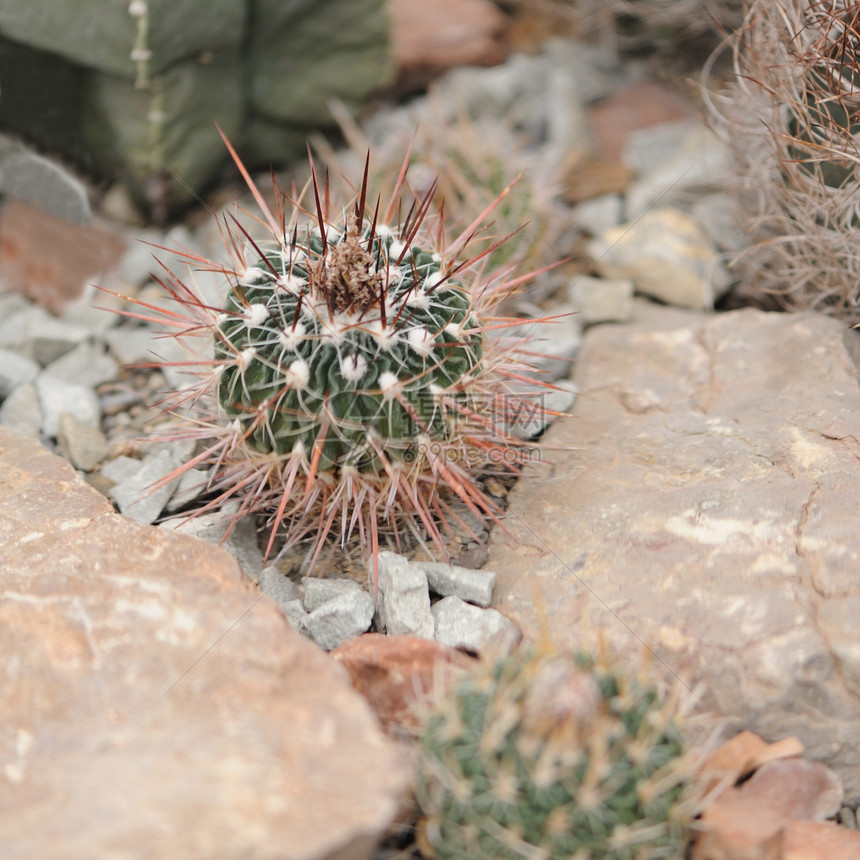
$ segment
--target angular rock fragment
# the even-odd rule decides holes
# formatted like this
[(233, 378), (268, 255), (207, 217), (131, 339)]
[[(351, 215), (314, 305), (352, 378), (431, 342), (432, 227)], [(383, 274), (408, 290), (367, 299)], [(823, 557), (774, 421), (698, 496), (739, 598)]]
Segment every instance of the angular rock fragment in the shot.
[(468, 649), (479, 654), (488, 650), (503, 653), (512, 649), (520, 639), (520, 632), (505, 616), (493, 609), (483, 609), (467, 603), (456, 597), (451, 596), (444, 598), (432, 606), (432, 612), (435, 623), (435, 637), (437, 641), (451, 647)]
[(58, 435), (60, 417), (65, 413), (71, 414), (80, 422), (94, 427), (98, 426), (100, 415), (98, 400), (92, 388), (58, 379), (47, 373), (42, 373), (36, 379), (35, 386), (43, 417), (42, 431), (46, 436), (54, 437)]
[(693, 218), (669, 206), (651, 210), (637, 220), (610, 230), (589, 243), (588, 250), (594, 259), (597, 271), (608, 278), (633, 280), (638, 292), (677, 306), (698, 309), (711, 308), (715, 299), (725, 292), (730, 283), (730, 278), (722, 263), (716, 250)]
[(455, 596), (465, 601), (484, 607), (488, 606), (492, 598), (492, 593), (495, 582), (495, 573), (485, 570), (475, 570), (443, 563), (427, 562), (421, 561), (412, 563), (423, 571), (430, 587), (437, 594), (443, 596)]
[(396, 636), (369, 633), (345, 642), (331, 652), (331, 656), (345, 667), (355, 688), (368, 700), (386, 730), (404, 727), (416, 730), (421, 724), (421, 719), (429, 704), (448, 689), (452, 683), (475, 664), (475, 660), (456, 650), (420, 637)]
[(324, 649), (329, 650), (335, 648), (343, 642), (367, 631), (370, 627), (374, 612), (373, 598), (361, 589), (347, 591), (323, 603), (300, 620), (300, 630), (311, 638)]
[(18, 386), (0, 405), (0, 424), (19, 433), (30, 436), (35, 436), (41, 432), (43, 421), (43, 416), (37, 392), (35, 386), (29, 382)]
[(379, 552), (378, 565), (378, 610), (379, 623), (386, 632), (393, 635), (411, 635), (432, 639), (434, 627), (433, 617), (431, 613), (427, 577), (421, 568), (411, 564), (403, 557), (391, 552)]
[(366, 593), (358, 583), (350, 579), (309, 577), (304, 580), (304, 591), (303, 602), (305, 607), (309, 612), (314, 610), (329, 601), (346, 594)]
[(71, 412), (62, 412), (59, 418), (57, 432), (58, 443), (60, 451), (76, 468), (86, 471), (91, 471), (108, 456), (109, 447), (104, 435), (99, 428), (81, 420)]
[(39, 372), (39, 365), (34, 361), (22, 355), (15, 351), (0, 349), (0, 400), (9, 396), (17, 386), (27, 383), (32, 383)]
[(152, 523), (158, 518), (174, 490), (177, 479), (170, 480), (165, 483), (160, 483), (177, 468), (179, 464), (169, 451), (161, 450), (149, 455), (139, 462), (134, 473), (120, 482), (109, 491), (110, 497), (116, 501), (120, 512), (141, 523)]

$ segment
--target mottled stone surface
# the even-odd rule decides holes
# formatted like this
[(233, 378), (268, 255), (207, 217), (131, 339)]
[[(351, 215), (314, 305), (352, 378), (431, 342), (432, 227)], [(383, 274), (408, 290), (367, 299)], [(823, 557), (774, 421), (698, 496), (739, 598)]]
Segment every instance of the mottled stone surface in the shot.
[(114, 513), (108, 501), (77, 478), (70, 465), (31, 440), (0, 428), (0, 847), (3, 858), (121, 857), (126, 858), (369, 858), (377, 839), (396, 814), (409, 778), (401, 754), (381, 733), (370, 710), (339, 667), (311, 643), (292, 631), (275, 603), (263, 597), (224, 550), (180, 533), (136, 523)]
[(421, 566), (410, 564), (404, 557), (388, 551), (378, 553), (378, 587), (377, 620), (379, 626), (391, 635), (408, 635), (431, 639), (434, 635), (434, 622), (430, 604), (427, 575)]
[(747, 310), (715, 315), (638, 304), (634, 323), (591, 329), (573, 375), (581, 390), (571, 418), (558, 421), (547, 434), (543, 463), (511, 493), (508, 536), (496, 529), (487, 566), (497, 573), (494, 605), (536, 636), (544, 613), (554, 639), (578, 639), (586, 614), (606, 626), (612, 642), (645, 643), (677, 674), (706, 686), (702, 707), (729, 717), (729, 727), (750, 729), (770, 740), (797, 734), (811, 758), (824, 761), (840, 772), (849, 804), (860, 798), (860, 387), (849, 349), (858, 335), (839, 322), (809, 313), (788, 315)]
[(414, 731), (420, 729), (421, 719), (433, 701), (444, 693), (462, 674), (475, 666), (477, 661), (461, 652), (422, 637), (368, 633), (346, 641), (331, 652), (331, 656), (345, 667), (355, 688), (368, 700), (384, 727), (390, 731), (404, 726)]

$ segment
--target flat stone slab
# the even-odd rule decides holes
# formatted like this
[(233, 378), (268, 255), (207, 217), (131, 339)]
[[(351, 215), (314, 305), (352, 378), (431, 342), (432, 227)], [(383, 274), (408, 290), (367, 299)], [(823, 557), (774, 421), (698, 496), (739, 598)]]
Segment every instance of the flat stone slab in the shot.
[(378, 840), (396, 815), (409, 784), (409, 770), (399, 750), (383, 736), (370, 709), (335, 662), (291, 628), (273, 601), (261, 595), (225, 550), (181, 533), (137, 523), (115, 513), (107, 501), (78, 478), (69, 464), (30, 439), (0, 428), (0, 853), (4, 858), (58, 860), (74, 857), (171, 858), (291, 858), (295, 860), (369, 859)]
[(495, 529), (487, 567), (498, 573), (493, 605), (537, 637), (543, 616), (558, 643), (579, 639), (585, 615), (607, 628), (610, 642), (649, 646), (674, 674), (706, 686), (701, 708), (730, 717), (728, 728), (747, 728), (771, 740), (797, 734), (813, 756), (841, 773), (849, 806), (860, 799), (860, 384), (849, 350), (860, 336), (837, 321), (810, 313), (788, 315), (746, 310), (717, 315), (638, 304), (634, 323), (590, 329), (574, 372), (580, 393), (570, 419), (561, 419), (548, 430), (543, 462), (512, 491), (506, 524), (510, 535)]

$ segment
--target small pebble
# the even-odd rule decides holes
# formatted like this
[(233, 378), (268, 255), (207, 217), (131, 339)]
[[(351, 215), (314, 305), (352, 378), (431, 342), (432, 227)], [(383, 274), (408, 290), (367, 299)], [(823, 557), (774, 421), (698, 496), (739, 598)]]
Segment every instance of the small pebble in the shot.
[(9, 396), (17, 386), (27, 383), (32, 383), (39, 372), (39, 365), (34, 361), (13, 351), (0, 349), (0, 401)]
[(305, 635), (305, 623), (308, 613), (304, 607), (302, 601), (299, 598), (283, 601), (277, 600), (288, 621), (294, 630)]
[(165, 507), (166, 513), (172, 513), (193, 503), (206, 489), (211, 472), (207, 469), (191, 468), (182, 473), (175, 490)]
[(108, 443), (99, 428), (82, 421), (69, 412), (65, 412), (60, 415), (58, 426), (58, 444), (61, 452), (78, 470), (91, 471), (103, 460), (108, 456)]
[(97, 397), (91, 387), (65, 381), (44, 372), (36, 378), (35, 386), (43, 416), (42, 432), (47, 436), (54, 437), (58, 436), (60, 416), (68, 412), (81, 422), (96, 427), (99, 423), (100, 416)]
[(175, 488), (178, 476), (162, 484), (162, 480), (172, 473), (179, 464), (168, 451), (160, 451), (137, 462), (137, 470), (130, 476), (125, 478), (109, 491), (109, 496), (116, 501), (121, 513), (139, 522), (152, 523), (158, 518)]
[(346, 640), (365, 632), (369, 629), (374, 613), (374, 602), (370, 596), (360, 588), (354, 591), (350, 590), (324, 603), (300, 620), (301, 630), (326, 650), (332, 650)]
[(431, 612), (427, 577), (422, 568), (411, 564), (403, 557), (391, 552), (379, 552), (378, 563), (378, 623), (389, 635), (409, 635), (432, 639), (434, 632), (433, 616)]
[(614, 279), (580, 276), (569, 286), (568, 295), (569, 302), (580, 311), (582, 322), (587, 325), (610, 322), (626, 322), (632, 319), (634, 306), (634, 282), (630, 279)]
[(261, 570), (258, 582), (258, 586), (261, 592), (273, 599), (286, 611), (286, 604), (296, 601), (301, 599), (300, 589), (296, 583), (289, 579), (275, 567), (270, 565)]
[(854, 830), (858, 830), (857, 812), (849, 807), (842, 807), (839, 812), (838, 818), (841, 824)]
[(484, 607), (488, 606), (491, 600), (496, 574), (490, 571), (474, 570), (447, 564), (421, 561), (413, 564), (423, 570), (432, 591), (441, 596), (455, 596), (465, 601)]
[(39, 399), (34, 384), (26, 383), (17, 387), (0, 405), (0, 424), (25, 435), (34, 436), (38, 435), (42, 427), (43, 417)]
[(112, 459), (101, 467), (100, 471), (101, 475), (107, 478), (115, 484), (121, 483), (133, 477), (140, 470), (141, 460), (123, 455)]
[(454, 648), (460, 647), (479, 653), (489, 649), (508, 653), (521, 638), (521, 634), (514, 624), (494, 609), (484, 609), (465, 602), (458, 597), (448, 596), (433, 605), (432, 612), (435, 622), (435, 637), (437, 641)]
[(223, 547), (233, 555), (246, 575), (258, 582), (263, 566), (263, 558), (259, 547), (257, 530), (253, 517), (245, 517), (235, 520), (238, 509), (237, 503), (227, 503), (219, 511), (185, 518), (180, 517), (160, 523), (162, 527), (175, 529)]
[(694, 219), (677, 209), (664, 207), (650, 210), (639, 219), (609, 231), (586, 244), (588, 252), (594, 258), (597, 271), (606, 278), (631, 279), (638, 292), (680, 307), (703, 309), (712, 307), (714, 300), (725, 292), (732, 281), (716, 249)]
[(310, 612), (318, 608), (327, 602), (345, 594), (351, 594), (364, 591), (358, 583), (352, 580), (335, 578), (308, 577), (304, 581), (304, 592), (303, 603), (306, 610)]
[(108, 381), (116, 379), (119, 374), (119, 366), (116, 360), (100, 346), (86, 340), (45, 368), (45, 373), (63, 381), (94, 388)]
[(49, 315), (40, 308), (33, 308), (34, 312), (41, 312), (31, 314), (28, 334), (33, 357), (39, 364), (45, 367), (71, 351), (91, 336), (90, 332), (84, 327), (64, 322)]

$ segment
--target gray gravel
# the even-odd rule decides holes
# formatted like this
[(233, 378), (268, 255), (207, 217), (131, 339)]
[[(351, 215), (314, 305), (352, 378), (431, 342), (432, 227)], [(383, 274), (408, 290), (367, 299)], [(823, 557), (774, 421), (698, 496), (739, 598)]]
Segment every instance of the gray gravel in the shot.
[(433, 639), (434, 623), (430, 608), (430, 601), (427, 577), (421, 567), (410, 563), (403, 557), (394, 553), (384, 551), (379, 553), (378, 566), (378, 583), (379, 597), (377, 615), (378, 627), (393, 635), (403, 634)]
[(506, 652), (515, 646), (521, 635), (517, 627), (500, 613), (493, 609), (484, 609), (469, 604), (457, 597), (444, 597), (432, 607), (432, 612), (435, 622), (436, 640), (451, 647), (462, 647), (481, 654), (488, 650)]
[(465, 601), (484, 607), (489, 606), (496, 577), (495, 573), (483, 570), (475, 570), (442, 563), (435, 563), (420, 561), (413, 565), (422, 570), (432, 591), (441, 596), (456, 596)]

